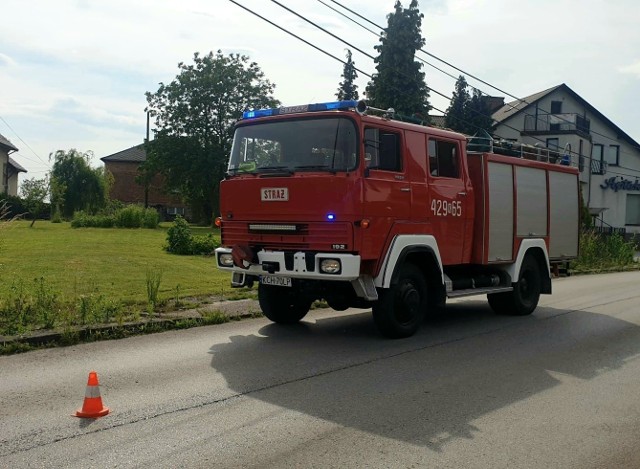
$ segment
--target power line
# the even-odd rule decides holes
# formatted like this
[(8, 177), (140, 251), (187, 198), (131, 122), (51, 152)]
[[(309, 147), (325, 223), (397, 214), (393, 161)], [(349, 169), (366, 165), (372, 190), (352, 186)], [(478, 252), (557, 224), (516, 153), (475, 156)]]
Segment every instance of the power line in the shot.
[[(327, 29), (320, 26), (302, 15), (283, 5), (276, 0), (270, 0), (274, 3), (325, 33), (356, 50), (374, 61), (375, 57), (360, 49), (354, 46), (345, 40), (328, 31)], [(294, 34), (270, 21), (265, 19), (267, 21), (271, 24), (312, 46), (317, 49), (334, 58), (337, 58), (318, 47), (305, 40), (300, 38)], [(428, 90), (450, 101), (452, 98), (433, 88), (428, 87)], [(472, 109), (475, 113), (484, 117), (492, 118), (491, 117), (475, 109)], [(460, 120), (478, 129), (482, 129), (474, 124), (463, 119)], [(248, 8), (243, 7), (245, 10), (250, 12), (263, 19), (262, 17)], [(370, 78), (373, 77), (369, 74), (365, 73), (356, 68), (359, 71)], [(517, 131), (519, 130), (505, 124), (505, 126)], [(540, 139), (536, 139), (538, 140), (546, 145), (546, 142)], [(436, 109), (440, 112), (444, 112), (431, 106), (432, 109)], [(229, 0), (236, 4), (238, 3), (233, 0)], [(570, 152), (571, 153), (578, 155), (578, 153)], [(345, 62), (339, 59), (337, 59), (343, 63)], [(402, 92), (402, 90), (397, 91)]]
[(20, 136), (8, 123), (1, 115), (0, 119), (16, 136), (40, 161), (41, 163), (46, 164), (38, 154), (23, 140)]
[[(282, 31), (298, 39), (317, 50), (342, 63), (345, 64), (346, 62), (321, 48), (271, 21), (249, 8), (242, 5), (234, 0), (229, 0), (233, 3), (248, 12), (276, 27)], [(272, 0), (275, 3), (316, 27), (326, 33), (348, 45), (350, 44), (334, 35), (313, 22), (286, 7), (282, 6), (279, 2)], [(432, 88), (427, 88), (431, 91), (450, 101), (451, 98), (440, 92)], [(372, 79), (372, 75), (365, 72), (359, 69), (354, 66), (354, 69), (366, 76)], [(481, 130), (481, 128), (463, 119), (460, 120), (471, 125)], [(358, 49), (356, 49), (365, 55), (373, 59), (373, 56)], [(517, 131), (519, 130), (508, 125), (504, 124), (505, 126)], [(443, 113), (445, 112), (432, 106), (431, 108)], [(475, 110), (473, 111), (486, 117), (490, 117)], [(536, 139), (543, 143), (547, 143), (540, 139)], [(402, 92), (402, 90), (397, 91)]]
[[(545, 122), (542, 116), (531, 114), (517, 107), (519, 103), (524, 103), (526, 106), (533, 105), (526, 100), (517, 97), (471, 74), (428, 52), (421, 48), (420, 51), (465, 74), (518, 101), (518, 104), (504, 103), (512, 109), (521, 112), (526, 116), (531, 117), (543, 123)], [(382, 36), (329, 5), (322, 0), (317, 0), (318, 2), (356, 24), (380, 39)], [(380, 29), (384, 28), (335, 0), (330, 0), (339, 6)], [(457, 80), (458, 78), (434, 65), (416, 56), (416, 59), (434, 68), (444, 74), (452, 78)], [(568, 153), (579, 157), (588, 159), (590, 166), (594, 160), (600, 162), (603, 160), (595, 160), (592, 156), (582, 155), (578, 152), (570, 150)], [(590, 129), (591, 134), (598, 135), (606, 139), (618, 143), (617, 139), (608, 136)], [(573, 124), (573, 122), (561, 115), (556, 115), (558, 119), (567, 123)], [(477, 91), (482, 95), (490, 96), (489, 95), (473, 85), (469, 84), (471, 88)], [(515, 128), (503, 122), (499, 124), (521, 133), (520, 129)], [(621, 149), (618, 150), (620, 155), (624, 155), (635, 156), (635, 155)], [(627, 167), (620, 165), (614, 165), (618, 167), (626, 169), (630, 171), (639, 172), (634, 168)], [(529, 137), (546, 145), (546, 141), (531, 135)], [(432, 88), (429, 88), (437, 94), (450, 100), (452, 100)], [(551, 113), (539, 107), (543, 115), (551, 115)], [(473, 111), (482, 116), (491, 117), (472, 109)]]
[[(248, 12), (265, 21), (284, 32), (292, 36), (310, 46), (328, 56), (344, 64), (347, 63), (341, 59), (310, 42), (269, 20), (251, 9), (240, 4), (234, 0), (228, 0)], [(317, 25), (309, 20), (285, 7), (284, 8), (306, 21), (334, 37), (337, 37), (330, 33), (323, 28)], [(592, 156), (581, 155), (577, 152), (570, 150), (567, 152), (571, 155), (576, 155), (581, 158), (588, 160), (590, 165), (592, 160)], [(428, 89), (448, 100), (451, 100), (451, 98), (440, 92), (432, 88)], [(372, 75), (365, 72), (355, 67), (353, 68), (365, 76), (372, 78)], [(634, 177), (633, 175), (624, 173), (619, 173), (612, 171), (608, 172), (622, 176), (627, 176)], [(520, 130), (507, 124), (502, 123), (506, 128), (520, 132)], [(531, 138), (545, 144), (545, 141), (532, 135)], [(462, 121), (480, 129), (479, 127), (467, 121)], [(443, 113), (445, 112), (432, 106), (431, 108)], [(473, 111), (483, 116), (487, 116), (475, 110)], [(624, 168), (633, 171), (638, 171), (632, 168)], [(281, 6), (276, 0), (271, 0)], [(345, 41), (338, 38), (341, 42), (345, 43)], [(497, 137), (502, 138), (498, 134)], [(397, 91), (402, 92), (402, 90)]]
[[(489, 87), (514, 99), (520, 103), (528, 105), (533, 105), (522, 98), (517, 97), (456, 66), (441, 58), (421, 48), (418, 50), (431, 57), (469, 77)], [(335, 0), (330, 1), (376, 27), (383, 30), (384, 28)], [(612, 137), (590, 130), (591, 134), (597, 135), (614, 142), (619, 141)], [(574, 123), (563, 117), (558, 115), (558, 118), (568, 123)], [(523, 111), (525, 115), (541, 120), (541, 118), (527, 113)], [(504, 103), (508, 106), (519, 111), (512, 103)], [(452, 77), (452, 75), (439, 69), (440, 68), (433, 67), (450, 77)], [(469, 85), (474, 89), (485, 95), (490, 96), (477, 88)], [(381, 36), (365, 27), (363, 28), (379, 37)], [(316, 0), (335, 11), (336, 10), (328, 6), (321, 0)], [(547, 115), (552, 113), (542, 110)], [(627, 152), (620, 152), (632, 156)], [(427, 62), (424, 63), (433, 66)]]
[[(233, 3), (261, 19), (276, 27), (282, 31), (302, 41), (317, 50), (344, 64), (347, 63), (339, 58), (295, 34), (260, 15), (256, 12), (240, 4), (234, 0), (229, 0)], [(320, 26), (288, 8), (280, 4), (279, 2), (272, 0), (272, 1), (288, 11), (316, 27), (326, 33), (346, 44), (354, 47), (342, 39), (336, 36)], [(427, 89), (437, 94), (448, 100), (451, 100), (451, 98), (440, 92), (432, 88)], [(372, 75), (365, 72), (355, 67), (353, 68), (365, 76), (372, 78)], [(374, 60), (373, 56), (357, 48), (355, 49)], [(462, 121), (479, 129), (481, 128), (461, 118)], [(443, 113), (445, 112), (430, 105), (431, 108)], [(475, 110), (473, 111), (486, 117), (490, 117), (483, 114)], [(398, 89), (397, 91), (401, 92), (403, 91)]]

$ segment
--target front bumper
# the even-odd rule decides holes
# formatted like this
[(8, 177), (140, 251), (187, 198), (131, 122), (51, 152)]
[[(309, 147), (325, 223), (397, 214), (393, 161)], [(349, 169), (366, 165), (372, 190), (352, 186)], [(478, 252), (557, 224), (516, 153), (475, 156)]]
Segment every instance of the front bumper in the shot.
[[(258, 251), (255, 255), (257, 262), (251, 262), (244, 268), (236, 265), (228, 266), (223, 265), (220, 259), (221, 255), (232, 255), (232, 249), (220, 247), (215, 250), (216, 263), (220, 270), (254, 276), (269, 275), (301, 279), (335, 281), (349, 281), (357, 279), (360, 275), (360, 268), (361, 260), (360, 256), (346, 253), (325, 252), (311, 253), (299, 251), (292, 254), (279, 251)], [(336, 273), (325, 273), (319, 268), (323, 260), (339, 260), (341, 267), (340, 271)]]

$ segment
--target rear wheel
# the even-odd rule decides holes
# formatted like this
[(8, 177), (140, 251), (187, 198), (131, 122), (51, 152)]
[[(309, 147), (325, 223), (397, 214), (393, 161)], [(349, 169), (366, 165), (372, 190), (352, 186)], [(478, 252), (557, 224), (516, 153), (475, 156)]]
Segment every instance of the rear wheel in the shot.
[(534, 311), (538, 304), (542, 285), (540, 268), (538, 263), (533, 256), (529, 255), (524, 258), (521, 268), (519, 281), (514, 286), (514, 290), (506, 293), (491, 294), (487, 296), (489, 304), (496, 313), (506, 315), (522, 316), (530, 314)]
[(309, 312), (312, 301), (304, 298), (297, 292), (291, 288), (260, 284), (258, 290), (258, 298), (261, 309), (264, 315), (273, 322), (281, 324), (293, 324), (298, 322)]
[(388, 338), (402, 338), (411, 336), (417, 331), (424, 317), (427, 307), (427, 287), (425, 279), (421, 271), (414, 264), (405, 264), (400, 269), (397, 282), (388, 289), (381, 291), (379, 300), (373, 305), (373, 318), (380, 332)]

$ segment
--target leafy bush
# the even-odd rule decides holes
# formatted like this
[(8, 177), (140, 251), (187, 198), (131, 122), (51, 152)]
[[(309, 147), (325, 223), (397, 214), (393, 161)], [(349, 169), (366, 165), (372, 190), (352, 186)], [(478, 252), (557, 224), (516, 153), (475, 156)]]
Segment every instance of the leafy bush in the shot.
[(143, 214), (144, 209), (142, 207), (134, 205), (129, 205), (117, 211), (115, 215), (116, 219), (116, 226), (123, 228), (137, 228), (141, 227)]
[(168, 230), (167, 235), (167, 242), (166, 251), (174, 254), (185, 255), (192, 254), (192, 241), (193, 237), (188, 224), (185, 219), (178, 215), (175, 219), (172, 225)]
[(160, 216), (157, 210), (152, 208), (148, 208), (144, 210), (142, 224), (141, 226), (145, 228), (154, 229), (158, 227), (160, 220)]
[(51, 218), (51, 222), (54, 223), (62, 223), (62, 217), (59, 209), (55, 208)]
[(26, 206), (20, 197), (14, 196), (9, 196), (4, 193), (0, 194), (0, 204), (3, 208), (2, 210), (4, 215), (3, 219), (7, 220), (12, 218), (19, 217), (28, 212), (28, 210)]
[(90, 224), (90, 215), (83, 211), (76, 211), (70, 225), (74, 228), (80, 228), (92, 226)]
[(195, 254), (212, 255), (215, 249), (220, 246), (220, 243), (214, 238), (212, 233), (202, 236), (192, 236), (192, 253)]
[(121, 228), (148, 228), (155, 229), (159, 223), (159, 216), (156, 210), (152, 208), (146, 208), (136, 205), (129, 205), (118, 209), (111, 215), (106, 213), (102, 213), (97, 215), (90, 215), (83, 211), (75, 211), (71, 226), (75, 228), (91, 227), (104, 228), (120, 227)]
[(216, 248), (221, 244), (214, 238), (212, 233), (202, 236), (193, 236), (187, 222), (182, 217), (178, 215), (169, 229), (167, 233), (167, 243), (165, 250), (171, 253), (181, 255), (211, 255)]

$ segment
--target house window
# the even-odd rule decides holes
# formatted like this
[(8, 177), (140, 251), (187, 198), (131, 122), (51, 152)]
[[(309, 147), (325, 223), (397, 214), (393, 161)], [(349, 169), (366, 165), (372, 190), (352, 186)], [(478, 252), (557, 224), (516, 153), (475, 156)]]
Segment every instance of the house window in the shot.
[(619, 160), (620, 146), (618, 145), (610, 145), (607, 149), (606, 160), (609, 165), (613, 165), (615, 166), (619, 165)]
[(558, 114), (562, 113), (562, 101), (551, 101), (551, 108), (550, 113), (553, 114)]
[(604, 148), (602, 144), (595, 144), (593, 145), (592, 158), (595, 161), (603, 162), (603, 148)]
[(627, 194), (626, 199), (626, 214), (625, 225), (640, 225), (640, 194)]
[(429, 139), (428, 145), (429, 170), (432, 177), (460, 178), (457, 147), (457, 143), (431, 139)]
[(179, 215), (184, 216), (185, 212), (185, 208), (183, 207), (167, 207), (166, 211), (168, 215)]
[(390, 171), (402, 171), (402, 164), (400, 138), (399, 134), (381, 129), (370, 128), (365, 130), (365, 160), (367, 168)]
[(593, 144), (591, 163), (592, 173), (595, 174), (605, 174), (604, 168), (605, 164), (603, 161), (604, 151), (604, 146), (601, 144)]
[(559, 150), (559, 139), (557, 138), (547, 138), (546, 141), (546, 147), (553, 150)]

